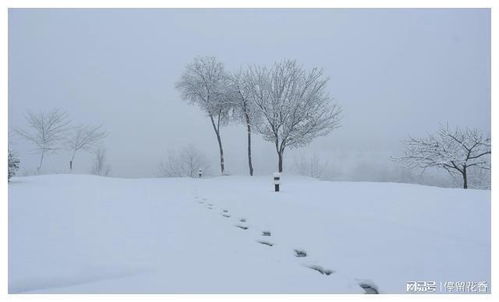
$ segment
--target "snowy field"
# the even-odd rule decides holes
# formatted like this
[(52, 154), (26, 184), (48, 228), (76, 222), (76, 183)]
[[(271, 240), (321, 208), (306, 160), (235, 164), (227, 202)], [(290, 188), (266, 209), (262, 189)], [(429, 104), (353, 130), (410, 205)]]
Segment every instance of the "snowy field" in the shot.
[(201, 179), (181, 178), (159, 179), (123, 179), (81, 175), (49, 175), (33, 177), (16, 177), (9, 185), (9, 293), (361, 293), (377, 291), (381, 293), (405, 293), (407, 280), (437, 281), (490, 281), (490, 191), (447, 189), (407, 184), (330, 182), (295, 176), (283, 176), (281, 193), (273, 192), (272, 178), (235, 176)]

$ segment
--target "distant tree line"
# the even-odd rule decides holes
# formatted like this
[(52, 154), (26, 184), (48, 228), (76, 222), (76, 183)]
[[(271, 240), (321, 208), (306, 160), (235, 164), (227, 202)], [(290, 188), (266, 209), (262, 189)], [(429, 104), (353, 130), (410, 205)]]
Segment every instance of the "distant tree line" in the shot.
[[(17, 128), (14, 130), (17, 135), (29, 142), (34, 146), (34, 151), (39, 154), (40, 158), (36, 171), (39, 175), (43, 166), (44, 160), (48, 154), (54, 154), (61, 150), (66, 150), (70, 152), (71, 156), (68, 161), (68, 168), (70, 172), (73, 170), (74, 164), (77, 154), (83, 151), (90, 152), (95, 152), (95, 162), (91, 172), (100, 175), (108, 175), (110, 167), (103, 163), (105, 151), (99, 146), (103, 139), (107, 136), (107, 132), (103, 130), (101, 125), (94, 126), (81, 124), (79, 125), (73, 125), (67, 113), (60, 110), (56, 109), (48, 112), (40, 112), (36, 113), (30, 112), (26, 113), (25, 118), (27, 125), (25, 128)], [(97, 170), (96, 165), (99, 167)]]
[[(186, 68), (175, 86), (180, 91), (182, 99), (198, 106), (207, 114), (216, 137), (219, 152), (220, 174), (226, 171), (221, 128), (231, 122), (242, 124), (246, 131), (248, 170), (250, 176), (254, 175), (254, 164), (252, 158), (252, 135), (259, 134), (274, 146), (277, 157), (277, 171), (282, 172), (284, 168), (284, 155), (286, 150), (306, 146), (317, 137), (326, 135), (341, 125), (341, 106), (332, 102), (327, 89), (328, 79), (320, 68), (306, 69), (293, 60), (285, 59), (268, 66), (257, 65), (242, 67), (236, 72), (226, 71), (224, 65), (213, 57), (196, 57)], [(454, 178), (460, 177), (463, 189), (467, 189), (470, 183), (475, 187), (490, 187), (491, 138), (478, 129), (456, 127), (452, 130), (448, 125), (440, 128), (436, 133), (421, 137), (410, 137), (405, 142), (404, 155), (392, 159), (402, 163), (406, 168), (426, 170), (430, 168), (445, 171)], [(109, 175), (111, 168), (107, 163), (106, 152), (100, 145), (108, 133), (99, 125), (73, 125), (65, 112), (57, 110), (46, 112), (27, 112), (25, 119), (27, 124), (26, 128), (15, 128), (14, 133), (34, 145), (34, 150), (40, 157), (36, 172), (40, 173), (46, 156), (62, 149), (69, 151), (68, 170), (72, 171), (78, 154), (82, 152), (92, 152), (96, 155), (90, 172), (97, 175)], [(206, 172), (210, 167), (205, 156), (191, 144), (180, 150), (170, 150), (166, 160), (160, 164), (159, 175), (169, 177), (196, 176), (199, 168)], [(317, 178), (331, 177), (331, 170), (328, 166), (328, 161), (323, 161), (315, 154), (311, 157), (302, 157), (294, 161), (293, 170), (301, 174)], [(19, 168), (19, 160), (9, 146), (9, 181)]]

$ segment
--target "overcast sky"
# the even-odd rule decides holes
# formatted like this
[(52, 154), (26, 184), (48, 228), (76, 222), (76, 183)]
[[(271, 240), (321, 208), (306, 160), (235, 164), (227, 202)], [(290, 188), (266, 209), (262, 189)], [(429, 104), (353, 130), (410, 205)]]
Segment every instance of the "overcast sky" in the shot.
[[(329, 92), (345, 111), (342, 127), (301, 150), (309, 154), (315, 153), (332, 161), (356, 163), (373, 159), (390, 165), (389, 155), (397, 155), (401, 146), (400, 141), (410, 135), (420, 135), (436, 130), (440, 124), (475, 127), (490, 132), (490, 11), (486, 9), (315, 9), (305, 10), (269, 9), (227, 10), (217, 9), (10, 9), (9, 14), (9, 127), (24, 127), (23, 115), (27, 110), (38, 111), (60, 108), (68, 112), (75, 124), (84, 123), (103, 124), (109, 133), (105, 146), (115, 176), (134, 177), (155, 176), (158, 164), (169, 150), (193, 143), (207, 154), (216, 172), (218, 147), (209, 120), (203, 112), (181, 99), (174, 86), (187, 64), (197, 55), (216, 56), (231, 71), (248, 64), (269, 64), (283, 58), (296, 59), (306, 67), (321, 66), (330, 78)], [(222, 130), (227, 170), (236, 174), (246, 173), (245, 132), (242, 125), (233, 125)], [(260, 174), (276, 170), (275, 154), (271, 144), (256, 137), (254, 146), (255, 160), (255, 173)], [(21, 138), (12, 137), (12, 146), (21, 158), (23, 169), (35, 169), (39, 158)], [(70, 156), (67, 152), (48, 156), (46, 170), (64, 171)], [(75, 171), (85, 173), (91, 168), (91, 154), (81, 154), (75, 163)], [(285, 168), (290, 166), (295, 153), (286, 154)]]

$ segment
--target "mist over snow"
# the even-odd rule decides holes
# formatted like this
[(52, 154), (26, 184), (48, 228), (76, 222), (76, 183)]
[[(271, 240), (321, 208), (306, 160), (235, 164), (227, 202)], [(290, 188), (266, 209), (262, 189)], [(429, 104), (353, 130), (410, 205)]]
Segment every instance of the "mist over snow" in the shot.
[[(155, 177), (168, 152), (191, 144), (203, 151), (211, 166), (211, 174), (217, 175), (218, 153), (216, 139), (206, 114), (182, 99), (175, 87), (186, 65), (196, 56), (214, 56), (225, 64), (226, 70), (235, 71), (247, 65), (267, 65), (284, 58), (295, 59), (306, 68), (321, 67), (329, 78), (328, 92), (344, 111), (340, 128), (302, 148), (288, 151), (284, 165), (287, 172), (296, 171), (296, 163), (301, 157), (314, 155), (327, 164), (327, 178), (345, 180), (391, 181), (417, 182), (447, 186), (456, 184), (446, 174), (429, 170), (422, 176), (402, 177), (403, 169), (389, 158), (400, 155), (403, 147), (401, 141), (411, 135), (425, 135), (434, 131), (443, 123), (456, 126), (477, 128), (490, 133), (490, 11), (485, 9), (434, 9), (376, 9), (320, 9), (293, 10), (289, 9), (124, 9), (82, 10), (60, 9), (10, 9), (9, 14), (9, 129), (25, 126), (24, 116), (27, 110), (37, 112), (57, 108), (66, 111), (75, 124), (102, 124), (109, 134), (104, 141), (112, 177)], [(224, 147), (226, 171), (231, 174), (247, 174), (246, 131), (242, 124), (233, 123), (221, 129)], [(255, 134), (253, 140), (253, 162), (256, 175), (268, 174), (277, 170), (274, 146)], [(38, 155), (32, 153), (32, 146), (15, 135), (9, 135), (11, 148), (15, 150), (21, 161), (20, 175), (33, 173), (38, 163)], [(66, 173), (71, 152), (61, 151), (45, 158), (44, 173)], [(91, 170), (93, 154), (82, 152), (73, 173), (87, 173)]]

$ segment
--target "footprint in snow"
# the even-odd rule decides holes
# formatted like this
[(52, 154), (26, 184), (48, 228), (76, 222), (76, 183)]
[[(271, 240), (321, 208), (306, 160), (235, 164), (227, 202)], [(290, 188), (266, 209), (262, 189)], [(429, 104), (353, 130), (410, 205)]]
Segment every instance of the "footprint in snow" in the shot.
[(239, 225), (234, 225), (237, 227), (244, 230), (247, 230), (249, 228), (247, 226)]
[(228, 218), (232, 217), (231, 216), (226, 214), (224, 214), (221, 216)]
[(261, 240), (257, 241), (257, 242), (263, 245), (266, 245), (272, 247), (274, 244), (270, 242), (266, 241), (262, 241)]
[(228, 213), (228, 210), (224, 209), (223, 212), (224, 213)]
[(245, 220), (247, 219), (244, 218), (240, 219), (240, 222), (244, 222), (243, 223), (247, 221)]
[(269, 231), (263, 231), (262, 234), (262, 236), (271, 236), (271, 232)]
[(318, 265), (311, 265), (313, 266), (308, 266), (309, 268), (318, 272), (324, 275), (326, 275), (328, 276), (335, 272), (334, 271), (329, 269), (326, 269)]
[(295, 249), (294, 252), (295, 252), (295, 256), (298, 257), (306, 257), (307, 255), (306, 251), (297, 249)]
[(378, 288), (372, 281), (366, 280), (361, 282), (360, 281), (359, 285), (365, 292), (365, 294), (379, 294), (379, 292)]

